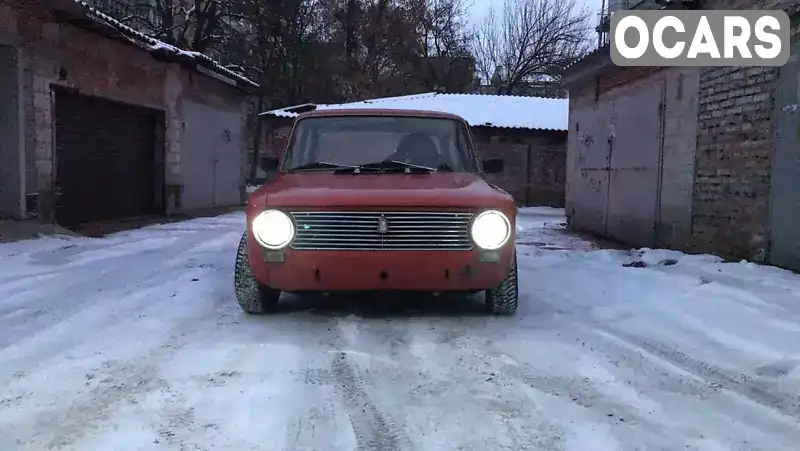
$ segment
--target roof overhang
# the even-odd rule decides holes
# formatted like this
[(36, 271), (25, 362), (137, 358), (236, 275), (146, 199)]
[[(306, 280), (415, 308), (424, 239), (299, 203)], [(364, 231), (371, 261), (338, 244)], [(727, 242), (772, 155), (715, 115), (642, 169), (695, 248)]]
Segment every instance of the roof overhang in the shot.
[(566, 68), (562, 74), (562, 83), (567, 87), (583, 82), (586, 78), (593, 78), (615, 66), (612, 61), (610, 55), (610, 46), (606, 45), (590, 53), (580, 60)]
[(194, 52), (185, 52), (173, 47), (135, 30), (117, 21), (80, 0), (40, 0), (41, 6), (53, 15), (55, 19), (62, 21), (98, 34), (107, 38), (123, 40), (148, 52), (157, 60), (165, 62), (173, 62), (243, 91), (251, 92), (259, 88), (258, 84), (235, 72), (225, 68), (215, 61), (205, 55)]

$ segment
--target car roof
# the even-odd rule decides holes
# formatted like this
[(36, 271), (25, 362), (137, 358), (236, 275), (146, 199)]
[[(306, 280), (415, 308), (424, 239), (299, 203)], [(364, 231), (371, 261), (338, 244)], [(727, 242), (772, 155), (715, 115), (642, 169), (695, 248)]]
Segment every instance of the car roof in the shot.
[(452, 119), (467, 123), (464, 118), (454, 114), (437, 111), (408, 109), (374, 108), (326, 108), (302, 113), (297, 116), (298, 119), (313, 117), (333, 117), (356, 116), (389, 116)]

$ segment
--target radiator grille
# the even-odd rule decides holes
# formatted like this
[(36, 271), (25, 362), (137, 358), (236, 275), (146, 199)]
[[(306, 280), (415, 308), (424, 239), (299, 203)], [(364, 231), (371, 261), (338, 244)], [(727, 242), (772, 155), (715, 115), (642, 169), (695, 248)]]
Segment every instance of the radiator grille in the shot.
[[(468, 232), (469, 224), (473, 214), (465, 212), (297, 212), (291, 213), (297, 225), (297, 235), (291, 247), (298, 250), (471, 250), (472, 245)], [(386, 226), (381, 234), (381, 223)]]

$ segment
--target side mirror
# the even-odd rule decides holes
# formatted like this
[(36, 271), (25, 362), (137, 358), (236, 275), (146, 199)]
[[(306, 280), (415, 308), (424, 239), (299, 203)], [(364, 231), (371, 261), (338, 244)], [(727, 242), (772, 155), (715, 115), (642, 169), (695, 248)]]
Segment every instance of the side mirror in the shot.
[(279, 159), (265, 156), (260, 158), (260, 168), (265, 172), (269, 172), (277, 170), (279, 165)]
[(502, 172), (504, 169), (504, 160), (499, 158), (491, 158), (489, 159), (484, 159), (482, 162), (483, 172), (489, 174)]

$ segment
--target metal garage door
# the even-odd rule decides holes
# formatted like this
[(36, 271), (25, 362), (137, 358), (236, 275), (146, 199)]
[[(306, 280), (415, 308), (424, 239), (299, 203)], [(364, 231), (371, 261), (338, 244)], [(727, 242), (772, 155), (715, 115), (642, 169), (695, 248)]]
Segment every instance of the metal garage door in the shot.
[(160, 175), (156, 168), (159, 162), (156, 151), (157, 111), (125, 105), (69, 92), (57, 91), (55, 97), (56, 188), (56, 221), (61, 225), (69, 226), (91, 221), (119, 219), (159, 213), (161, 193), (157, 193)]
[(245, 119), (241, 113), (228, 112), (197, 103), (187, 101), (182, 104), (183, 119), (185, 126), (182, 139), (181, 166), (181, 177), (184, 187), (181, 202), (182, 208), (187, 211), (209, 209), (241, 204), (241, 189), (244, 182), (244, 167), (246, 160), (245, 147), (241, 130)]
[(616, 240), (638, 246), (654, 247), (655, 243), (658, 205), (660, 163), (663, 116), (661, 112), (664, 85), (663, 79), (621, 96), (615, 100), (614, 113), (614, 135), (609, 151), (610, 168), (609, 173), (609, 188), (607, 203), (606, 232), (607, 236)]
[(568, 144), (569, 163), (567, 185), (568, 194), (566, 207), (571, 226), (577, 229), (601, 235), (607, 233), (606, 216), (608, 206), (609, 158), (609, 127), (613, 118), (613, 102), (600, 102), (594, 105), (585, 105), (570, 111), (570, 137)]

